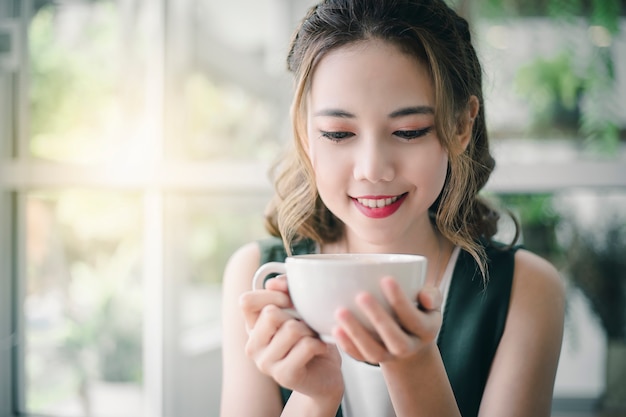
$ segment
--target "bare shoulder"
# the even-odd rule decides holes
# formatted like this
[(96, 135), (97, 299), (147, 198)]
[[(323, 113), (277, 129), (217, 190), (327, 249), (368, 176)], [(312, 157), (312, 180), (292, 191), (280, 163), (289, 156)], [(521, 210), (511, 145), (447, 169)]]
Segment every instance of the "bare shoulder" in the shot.
[[(221, 409), (220, 415), (224, 417), (229, 416), (242, 416), (278, 415), (282, 407), (277, 386), (273, 381), (259, 371), (254, 363), (245, 353), (245, 346), (248, 340), (244, 315), (240, 306), (240, 295), (251, 290), (252, 278), (259, 265), (261, 252), (258, 243), (252, 242), (241, 247), (232, 254), (225, 268), (223, 279), (222, 318), (222, 388), (220, 405)], [(242, 390), (243, 385), (247, 388)]]
[(555, 378), (562, 341), (565, 305), (565, 290), (563, 281), (555, 267), (544, 259), (529, 251), (520, 249), (515, 253), (515, 264), (509, 310), (503, 335), (496, 353), (481, 405), (480, 416), (549, 416)]
[[(231, 256), (229, 261), (242, 257), (245, 259), (254, 260), (258, 261), (260, 257), (260, 251), (258, 242), (254, 241), (253, 242), (249, 242), (238, 248)], [(250, 256), (253, 259), (249, 259)]]
[(549, 262), (543, 258), (527, 250), (521, 249), (515, 253), (515, 267), (514, 272), (512, 302), (518, 297), (532, 297), (538, 301), (542, 299), (550, 299), (554, 301), (561, 301), (564, 299), (565, 291), (564, 283), (557, 269)]
[[(240, 298), (243, 293), (251, 290), (252, 278), (258, 266), (260, 258), (260, 251), (258, 246), (255, 242), (244, 245), (234, 252), (231, 256), (224, 270), (222, 292), (222, 322), (224, 329), (224, 339), (223, 341), (224, 347), (230, 347), (230, 353), (238, 352), (243, 355), (243, 347), (247, 340), (247, 335), (245, 331), (245, 320), (242, 312), (240, 308)], [(238, 360), (243, 360), (241, 356)]]
[(548, 333), (553, 332), (558, 332), (563, 325), (565, 305), (565, 289), (564, 282), (556, 268), (549, 262), (543, 258), (529, 251), (521, 249), (515, 253), (515, 262), (508, 323), (518, 328), (534, 328), (536, 332), (542, 329)]
[(250, 281), (242, 282), (248, 278), (251, 278), (259, 265), (260, 259), (260, 249), (257, 242), (250, 242), (240, 247), (232, 254), (227, 263), (224, 272), (223, 282), (226, 287), (244, 287), (247, 289), (250, 285)]

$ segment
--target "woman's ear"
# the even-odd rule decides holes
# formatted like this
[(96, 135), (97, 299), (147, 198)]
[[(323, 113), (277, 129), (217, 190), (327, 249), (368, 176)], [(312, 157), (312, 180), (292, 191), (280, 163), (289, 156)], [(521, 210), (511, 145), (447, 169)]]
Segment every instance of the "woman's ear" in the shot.
[(478, 98), (473, 95), (469, 98), (466, 110), (461, 115), (458, 126), (457, 137), (461, 152), (465, 151), (471, 139), (474, 123), (479, 111), (480, 104)]

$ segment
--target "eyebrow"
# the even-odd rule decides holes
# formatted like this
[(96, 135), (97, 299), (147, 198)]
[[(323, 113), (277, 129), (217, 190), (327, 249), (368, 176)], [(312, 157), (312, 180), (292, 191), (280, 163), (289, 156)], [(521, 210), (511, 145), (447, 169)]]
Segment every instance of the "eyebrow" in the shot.
[[(413, 106), (399, 109), (392, 112), (387, 116), (390, 118), (396, 118), (411, 115), (430, 114), (430, 115), (434, 114), (434, 109), (430, 106), (423, 106)], [(356, 116), (349, 112), (339, 109), (330, 108), (328, 109), (324, 109), (319, 111), (314, 114), (315, 117), (322, 116), (342, 118), (355, 118)]]
[(325, 116), (343, 118), (355, 118), (355, 115), (351, 113), (339, 109), (335, 109), (329, 108), (331, 109), (324, 109), (319, 111), (314, 114), (314, 116)]
[(411, 115), (429, 114), (430, 115), (434, 114), (434, 108), (429, 106), (413, 106), (399, 109), (389, 114), (389, 118), (394, 118)]

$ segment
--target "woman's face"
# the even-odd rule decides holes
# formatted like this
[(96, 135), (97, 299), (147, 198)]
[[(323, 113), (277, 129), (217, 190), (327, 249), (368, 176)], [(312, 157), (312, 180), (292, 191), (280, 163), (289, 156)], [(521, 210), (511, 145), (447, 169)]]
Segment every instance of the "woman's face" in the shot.
[(446, 175), (448, 159), (447, 151), (442, 147), (435, 131), (434, 90), (427, 68), (415, 58), (403, 53), (395, 46), (379, 40), (368, 40), (336, 49), (321, 59), (314, 72), (307, 104), (307, 149), (314, 171), (319, 195), (328, 209), (346, 225), (346, 237), (349, 250), (373, 250), (374, 246), (408, 247), (429, 227), (428, 210), (442, 190)]

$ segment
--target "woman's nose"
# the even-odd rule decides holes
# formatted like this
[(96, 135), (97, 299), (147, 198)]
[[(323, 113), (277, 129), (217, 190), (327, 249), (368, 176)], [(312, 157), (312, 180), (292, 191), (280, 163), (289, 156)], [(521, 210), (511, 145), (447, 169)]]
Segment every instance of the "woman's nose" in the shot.
[(365, 180), (374, 183), (390, 181), (395, 177), (395, 170), (393, 152), (389, 145), (386, 145), (383, 140), (374, 138), (362, 138), (356, 151), (354, 166), (354, 178), (357, 180)]

